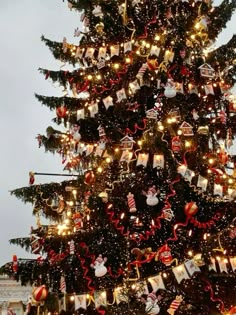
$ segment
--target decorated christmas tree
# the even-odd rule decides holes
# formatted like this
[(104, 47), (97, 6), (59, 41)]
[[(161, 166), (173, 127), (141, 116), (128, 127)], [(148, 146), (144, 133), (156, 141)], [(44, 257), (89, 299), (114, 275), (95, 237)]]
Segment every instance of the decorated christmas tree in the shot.
[[(37, 184), (38, 176), (43, 173), (30, 172), (30, 186), (13, 190), (11, 194), (25, 202), (32, 203), (37, 224), (31, 230), (28, 238), (10, 239), (11, 244), (16, 244), (35, 254), (35, 259), (22, 260), (14, 256), (13, 261), (2, 267), (2, 271), (14, 276), (23, 285), (30, 282), (33, 286), (31, 304), (39, 307), (50, 298), (60, 302), (52, 310), (73, 312), (79, 314), (177, 314), (210, 315), (236, 313), (236, 220), (236, 162), (233, 146), (236, 129), (236, 100), (232, 91), (236, 78), (236, 36), (220, 48), (213, 46), (218, 36), (230, 19), (236, 7), (236, 0), (224, 0), (218, 7), (210, 0), (121, 0), (69, 0), (68, 9), (77, 10), (82, 23), (74, 31), (75, 43), (69, 43), (66, 38), (57, 43), (42, 36), (42, 41), (48, 46), (54, 57), (63, 63), (59, 71), (44, 69), (39, 70), (49, 82), (60, 83), (61, 97), (36, 95), (36, 99), (55, 113), (55, 118), (44, 134), (37, 135), (39, 146), (47, 152), (60, 155), (67, 180), (45, 184)], [(41, 218), (47, 218), (48, 225), (42, 225)]]

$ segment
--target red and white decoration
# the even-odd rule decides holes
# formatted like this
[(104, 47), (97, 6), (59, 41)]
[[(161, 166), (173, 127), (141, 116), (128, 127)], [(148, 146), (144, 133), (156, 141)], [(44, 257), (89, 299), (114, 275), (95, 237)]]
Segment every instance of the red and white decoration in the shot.
[(136, 207), (135, 198), (134, 200), (134, 196), (130, 191), (129, 194), (127, 196), (129, 211), (130, 212), (132, 213), (137, 211)]
[(43, 285), (38, 287), (37, 287), (33, 289), (32, 294), (33, 299), (38, 302), (44, 301), (47, 297), (48, 295), (48, 291), (45, 285)]

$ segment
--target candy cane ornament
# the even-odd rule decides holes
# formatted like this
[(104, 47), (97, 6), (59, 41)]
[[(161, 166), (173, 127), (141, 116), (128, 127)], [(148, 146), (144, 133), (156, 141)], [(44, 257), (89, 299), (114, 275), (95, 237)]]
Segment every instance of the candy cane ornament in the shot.
[(127, 196), (128, 204), (129, 208), (129, 212), (133, 212), (132, 213), (137, 211), (136, 207), (135, 198), (134, 200), (134, 196), (130, 191), (129, 194)]

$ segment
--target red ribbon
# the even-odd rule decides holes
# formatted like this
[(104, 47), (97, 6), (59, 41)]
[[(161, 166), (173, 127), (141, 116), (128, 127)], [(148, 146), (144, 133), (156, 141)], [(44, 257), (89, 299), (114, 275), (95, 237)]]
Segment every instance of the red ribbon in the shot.
[[(90, 291), (95, 291), (95, 288), (91, 285), (92, 281), (92, 279), (91, 278), (87, 276), (87, 274), (89, 270), (85, 265), (85, 261), (87, 261), (78, 254), (77, 256), (79, 259), (81, 263), (81, 266), (84, 271), (84, 275), (83, 273), (84, 279), (88, 280), (87, 281), (87, 286)], [(80, 245), (84, 250), (85, 248), (85, 256), (92, 259), (93, 262), (95, 260), (95, 256), (88, 253), (89, 251), (87, 245), (85, 243), (81, 242)]]
[(119, 226), (120, 221), (117, 219), (113, 219), (114, 215), (114, 211), (110, 211), (109, 208), (109, 206), (112, 204), (108, 204), (107, 208), (106, 206), (106, 211), (109, 216), (110, 221), (114, 224), (115, 228), (124, 236), (127, 237), (129, 234), (129, 232), (124, 233), (124, 226)]
[(203, 281), (207, 284), (206, 285), (204, 288), (205, 291), (209, 291), (210, 293), (210, 297), (211, 301), (215, 302), (219, 302), (220, 304), (220, 310), (223, 314), (224, 310), (224, 304), (222, 300), (218, 298), (215, 298), (214, 295), (213, 289), (209, 281), (208, 281), (204, 279)]
[(110, 276), (115, 279), (119, 278), (123, 273), (123, 271), (120, 267), (117, 274), (118, 275), (114, 275), (111, 270), (111, 267), (108, 267), (107, 269)]
[(146, 38), (148, 34), (147, 29), (149, 25), (156, 23), (157, 19), (156, 21), (156, 13), (154, 13), (154, 19), (147, 23), (147, 25), (145, 27), (144, 34), (138, 37), (138, 38), (142, 38), (140, 39), (145, 38)]
[(128, 133), (133, 134), (135, 134), (138, 130), (142, 130), (146, 129), (146, 127), (147, 119), (145, 118), (144, 117), (142, 121), (144, 126), (142, 127), (138, 126), (137, 122), (134, 126), (134, 131), (133, 131), (128, 128), (127, 127), (125, 133), (128, 134)]
[(102, 315), (105, 315), (106, 312), (104, 312), (106, 311), (99, 308), (101, 307), (97, 308), (97, 312)]

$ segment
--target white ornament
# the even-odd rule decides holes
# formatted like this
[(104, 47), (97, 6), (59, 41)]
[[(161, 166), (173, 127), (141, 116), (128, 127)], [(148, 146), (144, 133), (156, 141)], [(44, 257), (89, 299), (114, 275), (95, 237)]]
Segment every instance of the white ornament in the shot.
[(102, 255), (99, 255), (96, 259), (94, 263), (95, 264), (91, 264), (91, 267), (95, 269), (95, 276), (98, 277), (102, 277), (107, 273), (107, 269), (105, 265), (104, 264), (106, 263), (107, 259), (106, 257), (102, 258)]
[(145, 310), (147, 314), (152, 315), (154, 315), (159, 314), (160, 310), (160, 308), (158, 304), (156, 303), (158, 302), (155, 293), (149, 293), (148, 297), (147, 298)]
[(155, 186), (153, 186), (149, 188), (147, 193), (146, 194), (147, 199), (146, 200), (147, 205), (152, 206), (154, 206), (158, 204), (159, 203), (159, 199), (157, 198), (157, 194), (160, 192), (156, 190)]
[(165, 87), (164, 95), (168, 98), (172, 98), (176, 96), (176, 90), (174, 84), (171, 80), (168, 80), (168, 81)]

